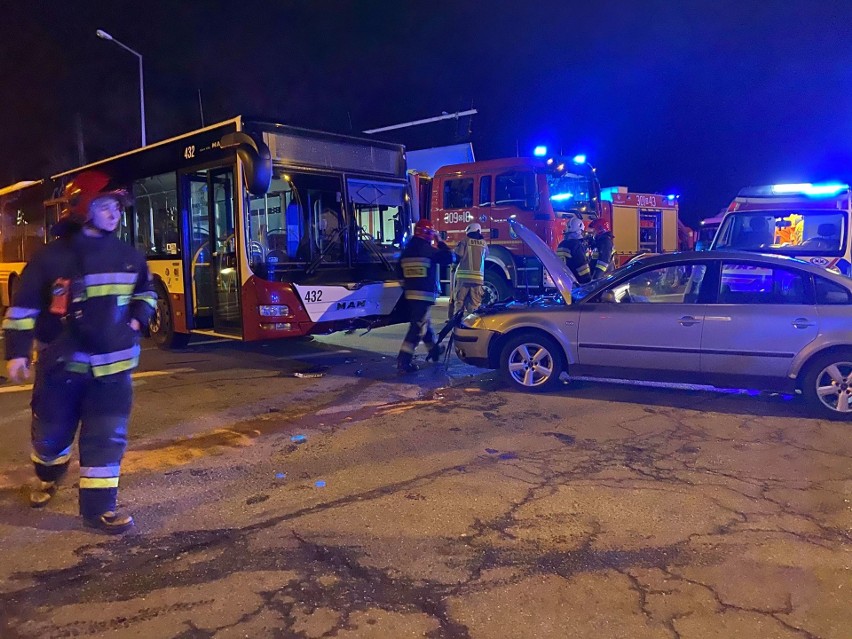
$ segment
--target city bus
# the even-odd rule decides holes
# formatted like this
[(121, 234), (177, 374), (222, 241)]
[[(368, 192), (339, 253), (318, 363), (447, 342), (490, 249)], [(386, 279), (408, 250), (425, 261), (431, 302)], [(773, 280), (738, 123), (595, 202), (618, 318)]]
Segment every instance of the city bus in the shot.
[(62, 204), (58, 197), (66, 183), (82, 170), (95, 169), (105, 172), (133, 194), (133, 205), (125, 211), (119, 235), (146, 255), (159, 298), (149, 334), (163, 348), (182, 347), (193, 333), (249, 341), (284, 338), (402, 321), (402, 290), (395, 267), (412, 222), (404, 146), (237, 117), (35, 182), (18, 183), (0, 191), (0, 302), (8, 306), (17, 278), (33, 251), (46, 241)]
[(848, 184), (832, 183), (816, 184), (799, 183), (749, 187), (742, 189), (727, 209), (710, 249), (739, 250), (780, 254), (794, 257), (852, 276), (850, 248), (850, 222), (852, 218), (852, 193)]

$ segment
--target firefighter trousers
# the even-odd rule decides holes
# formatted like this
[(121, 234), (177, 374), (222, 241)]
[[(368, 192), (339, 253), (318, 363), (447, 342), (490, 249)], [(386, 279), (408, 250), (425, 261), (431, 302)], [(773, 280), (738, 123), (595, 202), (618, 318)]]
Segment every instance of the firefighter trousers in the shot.
[(399, 360), (403, 363), (410, 363), (421, 340), (429, 347), (433, 345), (435, 340), (430, 321), (430, 310), (434, 303), (421, 300), (407, 300), (410, 324), (399, 352)]
[(79, 486), (79, 504), (81, 516), (95, 518), (106, 512), (115, 510), (121, 461), (126, 447), (128, 422), (132, 403), (132, 385), (129, 371), (96, 379), (90, 372), (71, 372), (59, 365), (46, 369), (37, 365), (32, 401), (32, 459), (37, 477), (44, 481), (56, 481), (67, 471), (73, 442), (79, 426), (80, 477)]
[(474, 312), (481, 306), (484, 295), (484, 288), (482, 284), (467, 282), (457, 282), (453, 298), (453, 310), (456, 312), (463, 310), (467, 314)]

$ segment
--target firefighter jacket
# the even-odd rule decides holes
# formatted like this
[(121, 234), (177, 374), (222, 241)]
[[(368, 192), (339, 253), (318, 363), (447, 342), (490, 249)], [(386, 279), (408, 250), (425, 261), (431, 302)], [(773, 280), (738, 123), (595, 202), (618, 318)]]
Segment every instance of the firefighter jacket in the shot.
[(418, 237), (413, 237), (406, 246), (402, 253), (400, 262), (403, 278), (404, 297), (409, 300), (419, 300), (434, 303), (436, 298), (438, 264), (451, 264), (453, 260), (453, 254), (444, 242), (439, 242), (438, 248), (434, 248), (429, 241)]
[(77, 232), (53, 241), (41, 249), (24, 269), (13, 299), (2, 324), (5, 336), (6, 359), (29, 358), (34, 338), (40, 347), (39, 361), (49, 366), (60, 362), (70, 371), (89, 372), (97, 378), (127, 371), (137, 367), (140, 350), (138, 333), (128, 324), (134, 318), (145, 328), (156, 309), (156, 298), (145, 259), (138, 251), (114, 235), (93, 238)]
[(557, 246), (557, 256), (562, 259), (573, 273), (580, 283), (585, 283), (591, 280), (589, 264), (586, 255), (585, 245), (582, 239), (572, 238), (566, 238)]
[(458, 264), (455, 274), (455, 281), (457, 285), (467, 284), (474, 285), (483, 285), (484, 279), (485, 258), (489, 252), (485, 241), (480, 233), (471, 233), (457, 245), (454, 252), (458, 259)]
[(599, 235), (594, 238), (594, 244), (592, 256), (595, 261), (594, 267), (604, 273), (608, 270), (612, 259), (614, 238), (611, 232), (607, 232)]

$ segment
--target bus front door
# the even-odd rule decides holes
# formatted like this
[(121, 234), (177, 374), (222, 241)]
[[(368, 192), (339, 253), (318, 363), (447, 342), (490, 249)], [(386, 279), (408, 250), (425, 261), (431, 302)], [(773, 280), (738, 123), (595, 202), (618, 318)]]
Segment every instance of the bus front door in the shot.
[(189, 238), (191, 262), (190, 266), (193, 324), (196, 329), (206, 329), (222, 334), (237, 337), (242, 335), (240, 300), (240, 282), (238, 268), (233, 196), (234, 192), (233, 170), (228, 168), (197, 171), (184, 175), (184, 192), (188, 198), (187, 207), (190, 223)]

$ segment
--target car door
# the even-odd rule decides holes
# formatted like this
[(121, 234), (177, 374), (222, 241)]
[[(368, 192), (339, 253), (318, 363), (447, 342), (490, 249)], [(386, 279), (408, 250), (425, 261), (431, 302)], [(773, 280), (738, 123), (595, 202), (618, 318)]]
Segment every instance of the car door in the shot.
[(705, 305), (699, 302), (701, 289), (708, 267), (706, 263), (677, 261), (649, 267), (626, 279), (619, 279), (581, 307), (578, 336), (578, 362), (582, 370), (591, 374), (686, 381), (697, 374)]
[(749, 378), (784, 378), (796, 353), (816, 338), (819, 332), (819, 317), (811, 289), (810, 276), (806, 272), (754, 260), (724, 260), (721, 265), (717, 296), (713, 304), (707, 304), (701, 348), (701, 370), (716, 384), (741, 383)]

